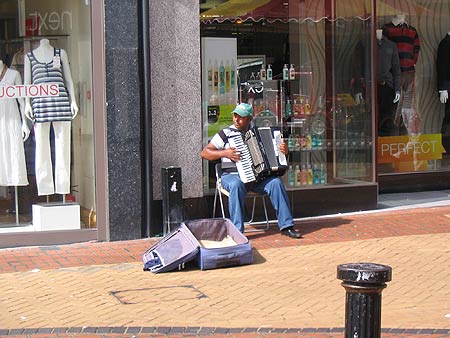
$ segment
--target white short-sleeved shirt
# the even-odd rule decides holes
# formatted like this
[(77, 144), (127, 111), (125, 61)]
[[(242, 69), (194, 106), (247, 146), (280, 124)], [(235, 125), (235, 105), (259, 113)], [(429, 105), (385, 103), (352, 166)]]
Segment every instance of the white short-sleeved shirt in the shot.
[[(229, 142), (224, 141), (219, 133), (216, 133), (213, 137), (210, 142), (215, 148), (219, 150), (228, 149), (230, 146)], [(242, 133), (238, 130), (236, 129), (234, 125), (232, 125), (222, 130), (227, 138), (231, 136), (241, 135)], [(233, 162), (229, 159), (227, 158), (223, 158), (221, 159), (222, 163), (230, 164)]]

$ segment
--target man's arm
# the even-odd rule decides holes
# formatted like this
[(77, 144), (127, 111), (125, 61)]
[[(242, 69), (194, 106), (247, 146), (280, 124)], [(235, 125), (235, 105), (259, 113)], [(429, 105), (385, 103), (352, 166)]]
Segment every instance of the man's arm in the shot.
[(206, 160), (212, 161), (221, 159), (222, 158), (227, 158), (235, 162), (240, 160), (240, 153), (236, 148), (232, 147), (225, 149), (218, 150), (212, 143), (208, 143), (203, 149), (201, 153), (201, 157)]

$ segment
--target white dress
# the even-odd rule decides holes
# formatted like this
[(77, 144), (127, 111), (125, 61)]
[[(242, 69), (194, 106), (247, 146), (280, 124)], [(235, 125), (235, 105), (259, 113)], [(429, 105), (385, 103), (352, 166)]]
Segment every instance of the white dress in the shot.
[[(0, 98), (0, 186), (23, 186), (28, 184), (24, 147), (24, 142), (22, 136), (22, 122), (17, 100), (8, 98)], [(22, 84), (19, 72), (8, 68), (0, 84), (1, 86), (12, 85), (18, 85)]]

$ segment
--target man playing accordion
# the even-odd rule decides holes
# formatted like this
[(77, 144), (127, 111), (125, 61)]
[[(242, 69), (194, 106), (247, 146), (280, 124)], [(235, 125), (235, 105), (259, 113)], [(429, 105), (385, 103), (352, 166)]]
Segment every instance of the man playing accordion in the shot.
[[(244, 230), (244, 214), (245, 198), (248, 191), (253, 191), (259, 193), (267, 193), (276, 212), (278, 222), (278, 226), (282, 234), (292, 238), (301, 238), (301, 234), (294, 229), (294, 222), (290, 208), (288, 196), (283, 183), (279, 177), (275, 176), (269, 176), (261, 180), (248, 184), (243, 183), (238, 173), (236, 162), (240, 161), (242, 155), (240, 151), (234, 147), (230, 146), (228, 139), (237, 135), (243, 134), (249, 130), (253, 115), (253, 109), (251, 105), (246, 103), (239, 103), (233, 111), (233, 125), (223, 129), (213, 137), (209, 143), (204, 147), (201, 153), (201, 157), (206, 160), (213, 161), (221, 159), (222, 163), (223, 173), (221, 179), (223, 188), (229, 192), (228, 202), (231, 221), (242, 233)], [(288, 150), (286, 142), (282, 142), (279, 146), (279, 151), (287, 156)]]

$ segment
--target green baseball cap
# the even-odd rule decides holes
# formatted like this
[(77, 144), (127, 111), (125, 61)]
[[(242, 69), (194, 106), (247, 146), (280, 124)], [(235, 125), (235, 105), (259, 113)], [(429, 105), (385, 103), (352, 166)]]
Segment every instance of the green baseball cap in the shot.
[(235, 113), (241, 116), (242, 117), (246, 117), (253, 116), (253, 106), (247, 103), (239, 103), (232, 112), (233, 113)]

